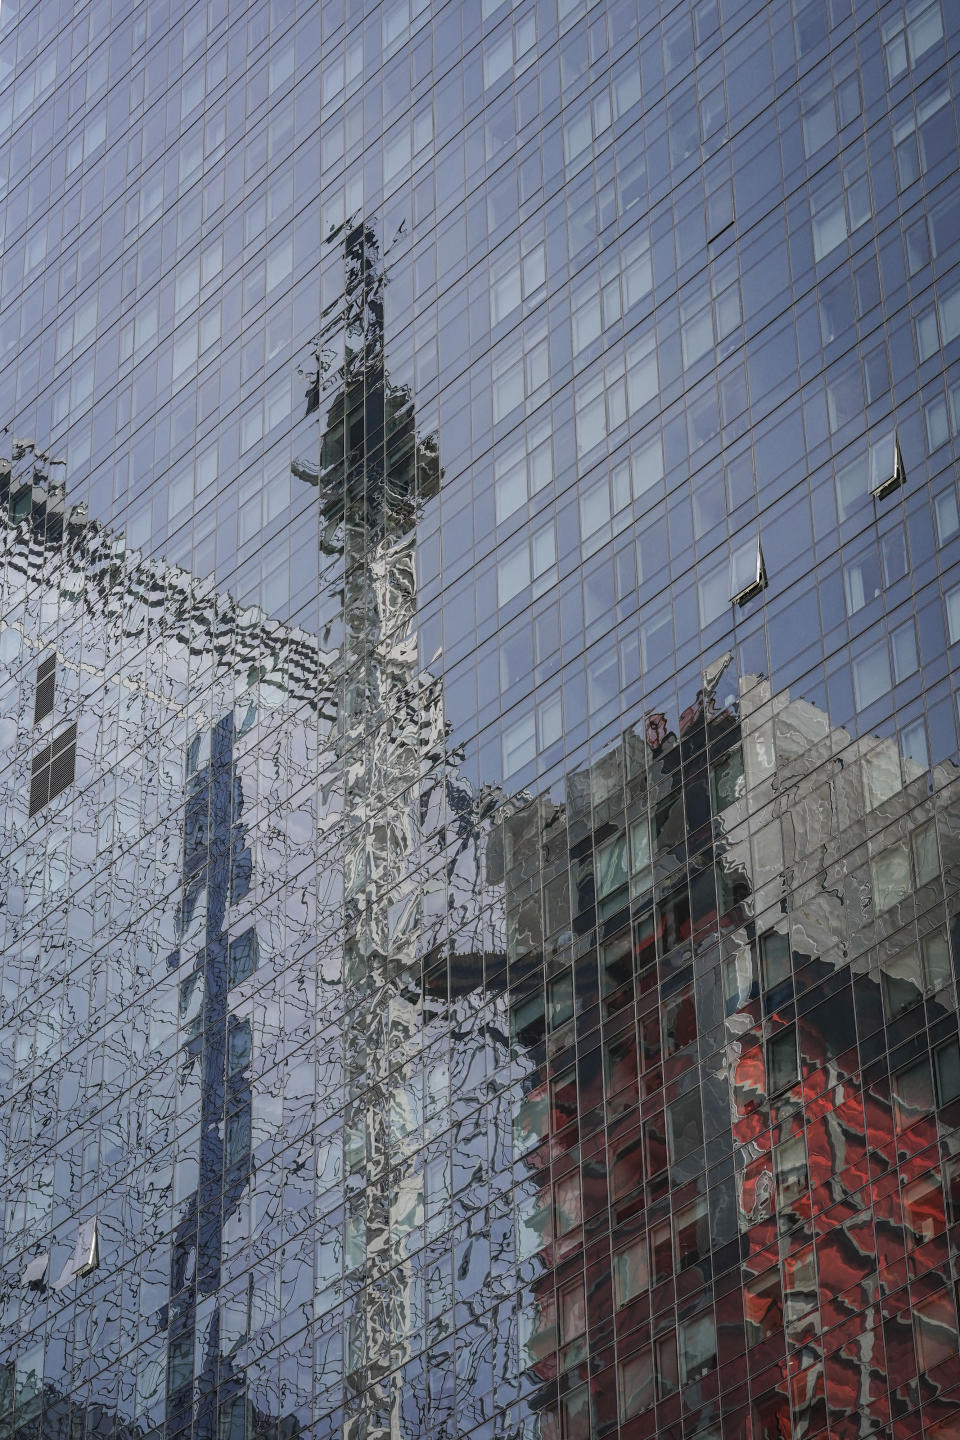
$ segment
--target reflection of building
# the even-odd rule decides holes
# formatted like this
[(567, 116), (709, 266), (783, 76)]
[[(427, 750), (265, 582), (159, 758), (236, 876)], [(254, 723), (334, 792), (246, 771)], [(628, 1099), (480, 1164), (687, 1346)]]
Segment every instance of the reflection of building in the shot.
[[(122, 1415), (127, 1434), (143, 1434), (165, 1417), (171, 1433), (194, 1417), (207, 1434), (237, 1405), (297, 1430), (296, 1406), (259, 1377), (242, 1349), (250, 1331), (249, 1308), (268, 1304), (245, 1278), (242, 1305), (224, 1288), (241, 1237), (248, 1236), (254, 1156), (273, 1135), (295, 1143), (296, 1121), (270, 1099), (280, 1037), (257, 979), (301, 926), (303, 945), (317, 920), (307, 906), (298, 918), (246, 841), (244, 813), (268, 796), (256, 781), (265, 756), (283, 753), (285, 800), (316, 775), (316, 733), (328, 691), (323, 660), (313, 638), (238, 607), (182, 572), (145, 560), (65, 501), (29, 450), (6, 474), (3, 485), (4, 654), (4, 927), (7, 975), (20, 977), (5, 1015), (4, 1075), (11, 1101), (5, 1123), (4, 1293), (15, 1384), (5, 1399), (25, 1428), (43, 1411), (43, 1434), (59, 1433), (60, 1415), (85, 1404), (96, 1434)], [(221, 712), (213, 721), (191, 701), (198, 670), (210, 676), (203, 700)], [(53, 748), (50, 777), (38, 796), (38, 760)], [(57, 742), (64, 735), (69, 764), (58, 769)], [(295, 867), (297, 845), (284, 844), (284, 864)], [(296, 827), (297, 811), (286, 804), (286, 825)]]
[(0, 13), (1, 154), (0, 485), (0, 1429), (23, 1440), (95, 1433), (168, 1440), (474, 1440), (957, 1438), (956, 772), (960, 629), (956, 62), (960, 12), (944, 0), (673, 0), (530, 0), (132, 4), (25, 4)]
[[(911, 1396), (914, 1337), (935, 1413), (955, 1367), (957, 1324), (951, 1290), (931, 1274), (913, 1311), (889, 1326), (887, 1360), (872, 1325), (858, 1330), (869, 1298), (942, 1256), (960, 1190), (960, 1149), (947, 1122), (960, 1114), (960, 1074), (953, 964), (944, 899), (955, 879), (960, 794), (952, 765), (938, 769), (932, 795), (924, 772), (889, 740), (853, 740), (820, 710), (748, 675), (721, 709), (714, 696), (728, 656), (672, 734), (661, 716), (648, 717), (590, 769), (568, 777), (564, 808), (533, 801), (505, 816), (491, 879), (504, 881), (509, 960), (523, 976), (511, 998), (511, 1034), (536, 1067), (518, 1096), (513, 1125), (536, 1186), (518, 1220), (518, 1239), (537, 1269), (525, 1346), (545, 1435), (590, 1436), (617, 1416), (658, 1435), (681, 1414), (703, 1426), (718, 1421), (726, 1403), (725, 1366), (743, 1375), (762, 1358), (766, 1388), (738, 1403), (755, 1435), (813, 1434), (825, 1423), (887, 1406), (887, 1382)], [(588, 1358), (610, 1315), (616, 1318), (618, 1390), (594, 1379)], [(836, 1343), (820, 1335), (817, 1305), (836, 1317)]]

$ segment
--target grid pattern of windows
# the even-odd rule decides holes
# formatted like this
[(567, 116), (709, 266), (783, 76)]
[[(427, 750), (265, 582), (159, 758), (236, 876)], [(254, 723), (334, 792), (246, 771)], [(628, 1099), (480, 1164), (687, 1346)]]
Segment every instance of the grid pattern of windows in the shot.
[(960, 780), (960, 498), (960, 7), (948, 0), (159, 0), (4, 0), (0, 12), (0, 1278), (0, 1431), (11, 1440), (391, 1436), (536, 1440), (960, 1435), (957, 1225), (960, 1221)]

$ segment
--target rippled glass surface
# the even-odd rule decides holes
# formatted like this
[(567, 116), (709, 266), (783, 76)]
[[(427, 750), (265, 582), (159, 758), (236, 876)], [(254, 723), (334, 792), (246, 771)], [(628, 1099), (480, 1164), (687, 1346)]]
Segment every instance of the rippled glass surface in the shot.
[(960, 1437), (960, 1059), (956, 988), (960, 949), (960, 520), (955, 449), (960, 433), (960, 9), (943, 0), (1, 0), (0, 62), (0, 1440), (592, 1440)]

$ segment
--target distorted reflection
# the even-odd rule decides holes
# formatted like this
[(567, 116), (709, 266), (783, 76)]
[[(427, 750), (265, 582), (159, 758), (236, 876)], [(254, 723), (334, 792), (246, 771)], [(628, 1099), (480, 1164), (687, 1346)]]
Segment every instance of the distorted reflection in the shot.
[(637, 708), (615, 742), (541, 793), (470, 781), (445, 715), (441, 658), (420, 662), (416, 558), (417, 520), (442, 484), (437, 440), (418, 435), (412, 397), (386, 374), (383, 259), (373, 225), (355, 220), (328, 237), (344, 259), (344, 291), (315, 342), (306, 398), (318, 445), (293, 471), (315, 489), (329, 628), (320, 637), (272, 620), (174, 567), (146, 558), (70, 503), (56, 461), (20, 441), (0, 472), (3, 1023), (5, 1198), (0, 1306), (10, 1345), (0, 1371), (2, 1421), (16, 1434), (71, 1432), (82, 1403), (93, 1432), (244, 1437), (456, 1435), (508, 1417), (503, 1435), (569, 1440), (609, 1433), (769, 1436), (878, 1433), (922, 1396), (932, 1415), (960, 1373), (949, 1235), (960, 1211), (960, 1071), (954, 982), (960, 797), (953, 765), (922, 766), (889, 737), (852, 737), (821, 708), (718, 656), (678, 714)]

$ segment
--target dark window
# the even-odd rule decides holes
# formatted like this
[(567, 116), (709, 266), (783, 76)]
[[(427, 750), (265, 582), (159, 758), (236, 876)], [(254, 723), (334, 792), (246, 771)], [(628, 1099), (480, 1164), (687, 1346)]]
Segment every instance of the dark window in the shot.
[(54, 655), (44, 660), (38, 667), (35, 698), (34, 725), (52, 712), (54, 707), (56, 656)]
[(694, 1091), (675, 1100), (666, 1110), (672, 1162), (677, 1163), (697, 1149), (703, 1142), (703, 1131), (699, 1091)]
[(674, 1232), (676, 1268), (681, 1271), (705, 1258), (710, 1251), (710, 1233), (708, 1203), (704, 1195), (677, 1211), (674, 1217)]
[(228, 1033), (228, 1073), (232, 1074), (245, 1068), (250, 1063), (252, 1051), (251, 1029), (249, 1019), (231, 1023)]
[(777, 931), (771, 931), (760, 937), (761, 966), (764, 990), (768, 990), (781, 984), (792, 976), (789, 937)]
[(656, 1362), (657, 1384), (659, 1398), (663, 1399), (677, 1391), (679, 1384), (676, 1339), (676, 1335), (671, 1333), (664, 1336), (656, 1343)]
[(796, 1027), (791, 1025), (780, 1030), (769, 1038), (767, 1044), (767, 1070), (768, 1094), (773, 1095), (793, 1085), (799, 1077)]
[(558, 1028), (574, 1016), (574, 996), (572, 972), (568, 970), (548, 983), (548, 1021), (551, 1030)]
[(33, 816), (71, 784), (75, 777), (76, 743), (77, 728), (75, 723), (36, 755), (32, 761), (29, 809), (29, 816)]
[(738, 746), (714, 762), (710, 769), (711, 787), (711, 795), (714, 812), (719, 813), (742, 797), (744, 790), (744, 773), (741, 747)]
[(231, 941), (229, 952), (229, 982), (231, 986), (239, 983), (253, 973), (257, 967), (258, 953), (256, 930), (250, 928)]
[(221, 1404), (218, 1420), (218, 1440), (244, 1440), (246, 1412), (244, 1395), (240, 1394), (232, 1397)]
[(193, 1363), (194, 1339), (192, 1332), (169, 1341), (167, 1385), (169, 1394), (193, 1380)]
[[(546, 1038), (544, 1004), (542, 991), (538, 989), (531, 994), (515, 997), (511, 1006), (511, 1033), (514, 1040), (524, 1046), (531, 1047), (540, 1043)], [(245, 974), (251, 974), (255, 964), (242, 975), (238, 975), (236, 979), (245, 978)], [(241, 936), (235, 945), (247, 937)], [(231, 984), (236, 982), (231, 973)], [(233, 956), (233, 947), (231, 947), (231, 963)]]
[(225, 1163), (230, 1166), (246, 1159), (249, 1154), (251, 1139), (251, 1118), (249, 1108), (227, 1115), (226, 1126)]
[(936, 1069), (936, 1087), (938, 1104), (945, 1105), (960, 1096), (960, 1050), (956, 1037), (939, 1046), (934, 1053)]

